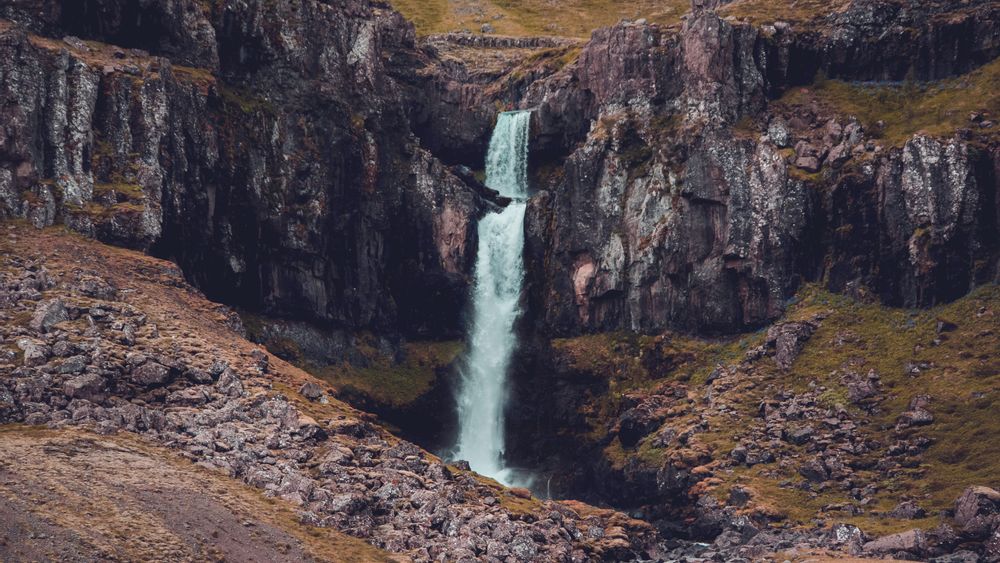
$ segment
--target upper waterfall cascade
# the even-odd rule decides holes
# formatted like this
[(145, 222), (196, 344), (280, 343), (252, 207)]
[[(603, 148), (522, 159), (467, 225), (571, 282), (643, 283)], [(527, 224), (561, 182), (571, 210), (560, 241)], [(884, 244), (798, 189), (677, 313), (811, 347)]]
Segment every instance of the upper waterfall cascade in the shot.
[(523, 255), (524, 237), (523, 225), (527, 192), (527, 164), (530, 111), (500, 113), (489, 147), (486, 162), (486, 185), (513, 200), (503, 211), (485, 215), (478, 224), (478, 249), (472, 300), (473, 314), (468, 336), (468, 350), (463, 366), (457, 404), (459, 429), (455, 457), (468, 461), (473, 470), (509, 485), (513, 483), (514, 473), (506, 464), (504, 458), (505, 435), (504, 431), (508, 373), (517, 342), (514, 326), (520, 313), (520, 297), (524, 275)]

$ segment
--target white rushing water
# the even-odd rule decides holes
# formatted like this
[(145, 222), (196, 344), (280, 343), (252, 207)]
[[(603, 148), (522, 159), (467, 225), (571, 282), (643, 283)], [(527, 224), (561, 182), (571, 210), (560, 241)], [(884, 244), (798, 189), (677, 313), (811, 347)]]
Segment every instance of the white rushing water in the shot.
[(473, 315), (468, 337), (468, 351), (464, 362), (457, 403), (459, 430), (455, 457), (468, 461), (473, 470), (510, 486), (514, 474), (504, 463), (504, 424), (507, 395), (507, 377), (511, 359), (517, 343), (514, 326), (520, 312), (519, 302), (523, 279), (523, 228), (527, 191), (527, 161), (530, 111), (500, 113), (489, 147), (486, 164), (486, 185), (513, 200), (503, 211), (485, 215), (478, 224), (478, 250), (472, 301)]

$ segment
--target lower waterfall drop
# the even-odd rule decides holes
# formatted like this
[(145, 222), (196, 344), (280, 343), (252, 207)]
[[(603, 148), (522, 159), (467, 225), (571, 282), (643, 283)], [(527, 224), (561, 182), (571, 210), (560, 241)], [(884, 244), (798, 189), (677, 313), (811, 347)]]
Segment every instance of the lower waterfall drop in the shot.
[(468, 336), (468, 346), (457, 396), (458, 436), (454, 454), (457, 458), (468, 461), (473, 470), (508, 485), (513, 484), (514, 472), (504, 462), (505, 433), (504, 429), (508, 371), (517, 340), (514, 328), (520, 312), (520, 297), (524, 275), (523, 262), (524, 233), (523, 228), (527, 191), (527, 164), (530, 111), (500, 113), (488, 150), (486, 165), (486, 185), (512, 201), (502, 212), (486, 214), (478, 224), (478, 250), (472, 299), (473, 314)]

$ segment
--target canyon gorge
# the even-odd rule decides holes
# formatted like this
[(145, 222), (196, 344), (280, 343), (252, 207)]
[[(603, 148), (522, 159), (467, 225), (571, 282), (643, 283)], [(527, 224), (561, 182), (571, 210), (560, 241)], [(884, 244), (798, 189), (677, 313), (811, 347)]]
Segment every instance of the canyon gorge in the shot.
[(696, 0), (653, 2), (494, 0), (0, 0), (0, 450), (0, 560), (549, 561), (809, 561), (885, 559), (962, 563), (1000, 561), (1000, 6), (988, 0)]

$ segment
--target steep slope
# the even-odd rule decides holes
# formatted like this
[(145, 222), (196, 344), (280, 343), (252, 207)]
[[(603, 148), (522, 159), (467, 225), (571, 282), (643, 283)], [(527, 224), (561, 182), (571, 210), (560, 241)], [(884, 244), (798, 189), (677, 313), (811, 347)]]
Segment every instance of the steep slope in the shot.
[[(954, 302), (926, 310), (896, 309), (831, 293), (809, 285), (794, 298), (786, 314), (768, 330), (731, 338), (708, 340), (668, 332), (655, 336), (615, 333), (546, 341), (542, 364), (532, 366), (533, 386), (515, 399), (519, 454), (552, 478), (550, 485), (562, 495), (616, 503), (659, 523), (663, 531), (715, 541), (708, 550), (756, 560), (778, 542), (876, 555), (904, 552), (899, 558), (927, 559), (962, 549), (983, 552), (986, 561), (998, 556), (987, 532), (954, 520), (957, 501), (969, 487), (995, 487), (1000, 476), (993, 409), (1000, 394), (1000, 286), (991, 283)], [(865, 543), (877, 536), (915, 529), (922, 534), (919, 542), (890, 549)], [(537, 428), (558, 428), (558, 433), (538, 433)]]
[[(183, 281), (173, 264), (50, 229), (8, 224), (2, 228), (0, 278), (0, 424), (21, 423), (71, 430), (52, 439), (78, 441), (77, 426), (102, 434), (133, 433), (143, 438), (138, 444), (164, 445), (201, 466), (226, 474), (296, 507), (296, 520), (304, 526), (330, 527), (418, 561), (488, 557), (497, 559), (573, 561), (635, 557), (652, 547), (654, 535), (648, 525), (620, 514), (583, 505), (538, 501), (525, 491), (512, 491), (438, 459), (372, 424), (369, 417), (334, 399), (319, 382), (240, 337), (239, 318), (224, 307), (211, 303)], [(100, 456), (101, 442), (98, 438), (80, 445), (84, 455)], [(15, 469), (4, 469), (9, 487), (26, 487)], [(108, 538), (117, 548), (127, 549), (127, 541)], [(155, 536), (158, 524), (153, 522), (143, 531)], [(296, 528), (285, 522), (282, 534)]]

